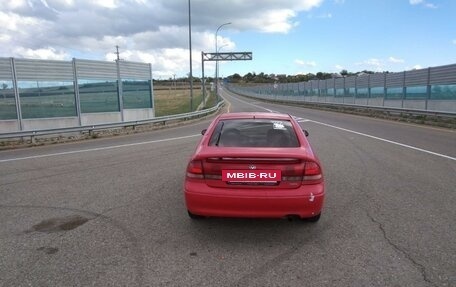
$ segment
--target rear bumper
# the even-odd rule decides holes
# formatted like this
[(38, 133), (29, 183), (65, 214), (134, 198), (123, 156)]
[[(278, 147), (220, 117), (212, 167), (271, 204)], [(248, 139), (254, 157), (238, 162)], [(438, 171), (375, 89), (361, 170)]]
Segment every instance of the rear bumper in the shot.
[(185, 198), (187, 209), (194, 214), (206, 216), (229, 217), (281, 218), (290, 215), (297, 215), (303, 218), (313, 217), (321, 213), (324, 200), (324, 184), (308, 185), (304, 185), (295, 189), (237, 189), (215, 188), (207, 186), (205, 183), (193, 182), (185, 182)]

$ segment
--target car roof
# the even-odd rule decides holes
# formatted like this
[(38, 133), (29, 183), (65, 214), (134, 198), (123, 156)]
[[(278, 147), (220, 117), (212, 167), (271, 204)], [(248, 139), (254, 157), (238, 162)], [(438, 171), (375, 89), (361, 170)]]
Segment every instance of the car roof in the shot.
[(289, 120), (291, 119), (290, 115), (278, 113), (262, 112), (237, 112), (235, 113), (227, 113), (221, 114), (219, 118), (220, 120), (231, 119), (250, 119), (248, 118), (265, 119), (285, 120)]

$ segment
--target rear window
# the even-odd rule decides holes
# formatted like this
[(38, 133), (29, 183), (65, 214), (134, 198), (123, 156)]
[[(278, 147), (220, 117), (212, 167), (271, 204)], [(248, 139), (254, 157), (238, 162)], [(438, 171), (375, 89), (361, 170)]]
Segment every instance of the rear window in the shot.
[(244, 147), (299, 147), (299, 143), (295, 132), (290, 121), (284, 120), (262, 119), (233, 119), (231, 120), (225, 120), (218, 123), (210, 139), (209, 146), (215, 146)]

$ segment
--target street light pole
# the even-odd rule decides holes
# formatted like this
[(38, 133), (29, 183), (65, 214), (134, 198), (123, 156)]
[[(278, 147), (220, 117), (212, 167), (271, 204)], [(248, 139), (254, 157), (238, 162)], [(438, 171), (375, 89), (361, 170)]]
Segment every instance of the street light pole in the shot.
[[(218, 84), (219, 65), (217, 60), (216, 62), (216, 74), (217, 82)], [(228, 46), (228, 44), (225, 44), (219, 47), (218, 48), (217, 53), (219, 53), (222, 48)], [(219, 101), (218, 92), (217, 94), (216, 92), (216, 97), (218, 103)], [(217, 89), (216, 91), (218, 91)]]
[(191, 7), (190, 0), (188, 0), (188, 8), (189, 28), (189, 46), (190, 66), (190, 71), (189, 75), (190, 85), (190, 111), (193, 111), (193, 86), (192, 67), (192, 52), (191, 33)]
[[(215, 80), (215, 88), (217, 101), (218, 103), (218, 56), (216, 56), (216, 63)], [(217, 39), (218, 33), (219, 30), (224, 26), (232, 24), (230, 21), (219, 26), (216, 31), (215, 36), (215, 52), (218, 53), (217, 45), (218, 43)]]

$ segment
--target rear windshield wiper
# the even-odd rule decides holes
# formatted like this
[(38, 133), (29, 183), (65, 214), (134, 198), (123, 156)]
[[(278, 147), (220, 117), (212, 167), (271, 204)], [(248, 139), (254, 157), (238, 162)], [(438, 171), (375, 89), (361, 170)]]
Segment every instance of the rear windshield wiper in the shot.
[(217, 147), (219, 144), (219, 143), (221, 136), (222, 131), (224, 124), (224, 122), (222, 122), (220, 128), (219, 133), (217, 137), (217, 140), (215, 144)]

